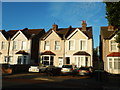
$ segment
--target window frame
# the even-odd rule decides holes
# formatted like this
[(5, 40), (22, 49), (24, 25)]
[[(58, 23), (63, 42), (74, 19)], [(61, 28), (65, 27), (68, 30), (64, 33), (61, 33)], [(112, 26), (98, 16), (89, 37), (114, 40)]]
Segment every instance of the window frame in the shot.
[[(82, 51), (86, 51), (87, 49), (87, 40), (85, 39), (80, 39), (79, 42), (79, 50)], [(84, 46), (85, 46), (83, 50), (83, 44), (82, 45), (81, 41), (85, 41), (85, 45)]]

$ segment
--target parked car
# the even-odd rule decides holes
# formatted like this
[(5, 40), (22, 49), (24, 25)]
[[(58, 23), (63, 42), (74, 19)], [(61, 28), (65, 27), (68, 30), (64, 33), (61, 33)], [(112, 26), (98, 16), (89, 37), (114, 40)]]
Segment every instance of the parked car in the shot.
[(55, 76), (60, 75), (61, 69), (61, 68), (53, 66), (48, 66), (45, 71), (46, 74), (51, 76)]
[(39, 68), (38, 67), (40, 66), (30, 66), (29, 70), (27, 71), (32, 72), (39, 72)]
[(67, 64), (68, 65), (63, 65), (61, 69), (61, 72), (62, 76), (64, 74), (73, 74), (73, 72), (76, 67), (77, 66), (73, 65)]
[(41, 66), (40, 65), (39, 70), (41, 73), (45, 73), (48, 66)]
[(75, 70), (77, 73), (77, 75), (91, 75), (93, 72), (93, 68), (91, 67), (81, 67)]

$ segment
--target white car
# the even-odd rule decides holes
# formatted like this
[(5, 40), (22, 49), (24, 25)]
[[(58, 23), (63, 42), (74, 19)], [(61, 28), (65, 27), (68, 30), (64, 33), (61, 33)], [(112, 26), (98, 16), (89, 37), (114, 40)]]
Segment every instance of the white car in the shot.
[(39, 68), (38, 67), (40, 66), (30, 66), (29, 71), (30, 72), (39, 72)]

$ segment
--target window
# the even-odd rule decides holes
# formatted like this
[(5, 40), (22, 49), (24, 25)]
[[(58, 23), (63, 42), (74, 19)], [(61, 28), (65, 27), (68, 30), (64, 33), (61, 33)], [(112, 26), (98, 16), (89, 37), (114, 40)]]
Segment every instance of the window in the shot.
[(53, 65), (53, 63), (54, 57), (52, 56), (43, 56), (42, 59), (42, 64), (47, 65)]
[(26, 42), (24, 41), (22, 41), (21, 50), (25, 50), (26, 48)]
[(120, 59), (119, 58), (115, 58), (114, 61), (114, 69), (120, 69)]
[(17, 48), (17, 41), (13, 41), (13, 50), (16, 50)]
[(5, 49), (6, 45), (5, 41), (2, 41), (1, 49)]
[(69, 50), (74, 50), (74, 42), (75, 41), (71, 40), (69, 42)]
[(84, 51), (85, 49), (86, 51), (87, 47), (86, 40), (80, 40), (80, 50)]
[(55, 41), (55, 50), (60, 50), (60, 41)]
[(113, 59), (109, 58), (109, 69), (112, 69), (112, 60)]
[(85, 57), (75, 57), (75, 62), (74, 62), (76, 66), (77, 64), (77, 67), (87, 66), (85, 64), (87, 63), (85, 59)]
[(45, 50), (50, 50), (50, 42), (49, 41), (45, 41)]
[(27, 56), (23, 56), (23, 64), (27, 64)]
[(110, 69), (116, 69), (116, 70), (120, 69), (120, 58), (111, 58), (107, 59), (109, 60), (108, 64), (109, 62), (108, 67)]
[(113, 40), (110, 42), (111, 46), (111, 51), (116, 51), (117, 49), (117, 43)]
[(4, 62), (7, 63), (8, 62), (7, 59), (8, 59), (7, 56), (4, 56)]
[(18, 56), (18, 59), (17, 64), (22, 64), (22, 56)]

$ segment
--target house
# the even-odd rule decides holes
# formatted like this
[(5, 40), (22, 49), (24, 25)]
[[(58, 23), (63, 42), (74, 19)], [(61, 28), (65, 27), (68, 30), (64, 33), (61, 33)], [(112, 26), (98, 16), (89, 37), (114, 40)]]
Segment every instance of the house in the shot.
[(102, 27), (101, 26), (100, 37), (100, 48), (101, 46), (100, 50), (101, 56), (101, 60), (103, 60), (104, 66), (104, 70), (110, 73), (115, 74), (120, 74), (120, 54), (119, 50), (117, 46), (118, 46), (118, 43), (115, 42), (116, 32), (116, 31), (113, 26), (109, 25), (110, 26)]
[(8, 33), (4, 30), (0, 30), (0, 63), (7, 63), (8, 50), (9, 40)]
[(54, 24), (53, 24), (51, 29), (41, 38), (40, 45), (40, 51), (41, 63), (45, 65), (53, 65), (58, 67), (62, 67), (63, 64), (72, 64), (78, 66), (76, 67), (87, 66), (92, 66), (93, 54), (93, 42), (92, 27), (87, 27), (86, 21), (82, 21), (82, 27), (76, 28), (74, 28), (71, 26), (67, 28), (58, 28), (58, 25)]
[(38, 56), (39, 46), (39, 40), (42, 35), (44, 35), (45, 32), (44, 29), (32, 29), (24, 28), (26, 29), (18, 30), (11, 30), (7, 31), (8, 36), (9, 38), (8, 42), (9, 44), (5, 46), (9, 49), (6, 50), (7, 54), (8, 52), (7, 56), (8, 57), (4, 56), (4, 59), (1, 59), (5, 61), (6, 59), (7, 61), (7, 63), (12, 64), (29, 64), (38, 63), (39, 61), (38, 62), (39, 58)]

